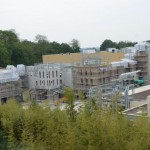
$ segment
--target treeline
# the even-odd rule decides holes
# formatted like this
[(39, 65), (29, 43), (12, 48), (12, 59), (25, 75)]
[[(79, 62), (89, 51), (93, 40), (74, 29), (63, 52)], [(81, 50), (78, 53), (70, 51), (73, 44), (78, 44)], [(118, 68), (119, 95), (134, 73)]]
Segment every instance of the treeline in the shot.
[(98, 107), (93, 99), (88, 102), (83, 110), (79, 113), (74, 110), (75, 105), (73, 103), (73, 95), (70, 93), (68, 93), (68, 97), (70, 100), (69, 105), (66, 111), (61, 111), (58, 109), (50, 110), (49, 105), (45, 104), (44, 108), (33, 102), (28, 109), (24, 110), (21, 105), (13, 101), (10, 101), (6, 104), (0, 106), (0, 149), (7, 150), (7, 149), (14, 150), (28, 150), (30, 149), (37, 150), (90, 150), (146, 150), (150, 149), (150, 123), (148, 119), (144, 115), (141, 117), (131, 121), (125, 116), (121, 114), (117, 110), (112, 110), (110, 109), (103, 111)]
[(106, 50), (108, 48), (115, 48), (120, 49), (126, 47), (133, 47), (136, 43), (137, 45), (137, 42), (125, 41), (120, 41), (117, 43), (118, 42), (114, 42), (108, 39), (104, 40), (105, 41), (101, 44), (100, 49), (101, 50)]
[(18, 64), (33, 65), (34, 63), (38, 63), (42, 62), (42, 55), (51, 54), (68, 53), (66, 52), (72, 53), (79, 52), (80, 48), (79, 41), (75, 39), (71, 39), (73, 40), (68, 44), (69, 43), (64, 43), (52, 42), (48, 41), (47, 37), (42, 35), (39, 35), (35, 36), (35, 41), (33, 42), (26, 40), (20, 40), (18, 36), (14, 30), (12, 30), (4, 31), (0, 30), (0, 67), (4, 67), (9, 64), (15, 65)]

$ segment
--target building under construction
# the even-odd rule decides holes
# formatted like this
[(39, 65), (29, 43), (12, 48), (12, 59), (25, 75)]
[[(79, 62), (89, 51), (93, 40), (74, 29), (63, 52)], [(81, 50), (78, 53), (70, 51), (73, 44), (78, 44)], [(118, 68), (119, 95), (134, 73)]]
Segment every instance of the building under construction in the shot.
[(150, 43), (146, 42), (145, 43), (137, 44), (136, 43), (135, 47), (137, 51), (136, 52), (135, 58), (134, 58), (137, 62), (137, 69), (142, 71), (139, 73), (139, 75), (140, 77), (146, 79), (144, 80), (148, 83), (150, 83)]
[(15, 99), (19, 101), (23, 100), (22, 99), (22, 80), (20, 79), (20, 75), (24, 75), (25, 69), (26, 68), (22, 65), (18, 65), (17, 68), (11, 65), (9, 65), (5, 68), (7, 69), (0, 69), (0, 103), (6, 103), (7, 101), (7, 100), (11, 99)]
[(136, 70), (136, 61), (127, 59), (122, 59), (121, 61), (113, 62), (104, 61), (109, 59), (99, 57), (99, 58), (89, 56), (85, 58), (84, 59), (84, 54), (83, 57), (82, 62), (74, 67), (73, 73), (74, 85), (74, 89), (76, 92), (77, 93), (81, 92), (81, 91), (86, 94), (89, 90), (91, 87), (101, 85), (107, 84), (113, 82), (113, 81), (118, 79), (119, 75), (120, 75), (127, 72), (131, 72)]

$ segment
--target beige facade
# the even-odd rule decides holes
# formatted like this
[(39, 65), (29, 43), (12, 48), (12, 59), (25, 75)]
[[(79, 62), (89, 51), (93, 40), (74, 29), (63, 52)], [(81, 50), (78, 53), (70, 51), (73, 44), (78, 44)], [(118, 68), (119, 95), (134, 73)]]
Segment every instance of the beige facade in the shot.
[[(76, 63), (81, 62), (83, 55), (80, 53), (68, 53), (66, 54), (60, 54), (48, 55), (44, 55), (42, 56), (43, 62), (44, 63)], [(103, 59), (103, 62), (107, 62), (112, 63), (110, 62), (120, 61), (120, 59), (124, 58), (124, 53), (121, 52), (115, 53), (106, 52), (102, 51), (104, 52), (99, 52), (91, 54), (90, 55), (90, 57), (100, 57)], [(84, 54), (84, 58), (88, 57), (87, 58), (89, 57), (89, 55), (88, 54)]]
[(131, 72), (136, 70), (136, 65), (128, 64), (128, 67), (124, 68), (123, 66), (113, 67), (110, 65), (100, 64), (102, 65), (79, 65), (74, 67), (73, 77), (74, 79), (74, 88), (77, 93), (80, 93), (78, 92), (82, 91), (86, 93), (89, 89), (90, 87), (100, 85), (111, 83), (113, 80), (118, 79), (119, 75), (123, 74), (121, 73)]

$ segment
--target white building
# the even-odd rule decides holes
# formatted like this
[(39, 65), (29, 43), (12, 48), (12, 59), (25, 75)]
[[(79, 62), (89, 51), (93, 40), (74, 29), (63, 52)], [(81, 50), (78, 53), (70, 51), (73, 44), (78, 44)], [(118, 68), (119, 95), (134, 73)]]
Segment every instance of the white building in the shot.
[(108, 53), (109, 52), (115, 53), (118, 52), (118, 49), (114, 48), (108, 48), (106, 49)]
[[(73, 83), (72, 70), (72, 66), (69, 64), (39, 64), (37, 65), (31, 66), (27, 66), (26, 69), (28, 81), (28, 87), (32, 96), (31, 95), (31, 99), (46, 99), (46, 96), (50, 95), (52, 96), (61, 93), (63, 87), (65, 86), (73, 88)], [(53, 97), (52, 99), (54, 99)], [(33, 96), (34, 95), (36, 96)], [(38, 96), (39, 95), (41, 96)]]
[(54, 64), (37, 64), (39, 65), (31, 66), (27, 66), (26, 69), (28, 77), (29, 90), (30, 89), (45, 89), (49, 90), (53, 89), (60, 88), (63, 83), (62, 69), (60, 65)]

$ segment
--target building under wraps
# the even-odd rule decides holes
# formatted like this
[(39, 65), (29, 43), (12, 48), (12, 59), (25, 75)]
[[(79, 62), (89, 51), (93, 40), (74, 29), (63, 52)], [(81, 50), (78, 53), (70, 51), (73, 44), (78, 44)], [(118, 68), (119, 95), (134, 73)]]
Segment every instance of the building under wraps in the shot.
[(15, 67), (12, 65), (7, 65), (6, 69), (0, 69), (0, 103), (5, 103), (7, 100), (12, 99), (16, 99), (20, 101), (22, 97), (22, 80), (21, 82), (20, 77), (25, 75), (25, 66), (23, 65), (17, 65), (17, 67)]

